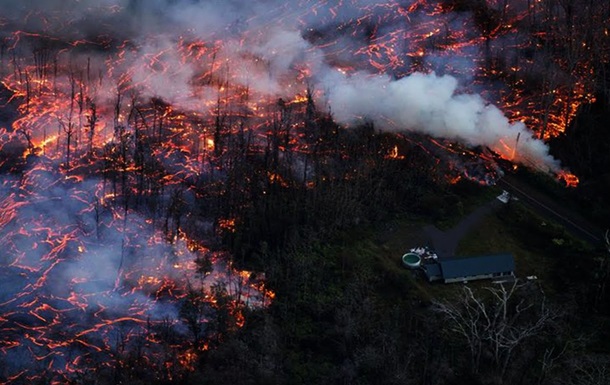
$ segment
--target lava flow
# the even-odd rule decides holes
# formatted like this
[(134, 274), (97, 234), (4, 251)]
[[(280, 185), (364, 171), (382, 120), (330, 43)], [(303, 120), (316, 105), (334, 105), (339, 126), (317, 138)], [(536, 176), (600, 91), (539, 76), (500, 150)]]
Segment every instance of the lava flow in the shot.
[[(163, 368), (190, 348), (203, 349), (205, 345), (193, 346), (189, 338), (200, 338), (186, 325), (189, 317), (198, 316), (208, 338), (219, 331), (210, 326), (218, 310), (213, 308), (220, 295), (229, 299), (234, 328), (243, 325), (242, 311), (246, 307), (259, 307), (268, 304), (273, 295), (255, 275), (232, 268), (221, 254), (212, 252), (179, 234), (170, 244), (163, 233), (136, 212), (119, 210), (99, 197), (102, 182), (91, 180), (80, 182), (63, 178), (61, 174), (34, 167), (21, 177), (4, 177), (0, 195), (0, 211), (2, 238), (2, 278), (0, 286), (1, 378), (29, 382), (44, 374), (59, 382), (67, 381), (75, 376), (84, 376), (100, 365), (113, 369), (137, 347), (151, 368)], [(198, 293), (208, 308), (200, 314), (185, 313), (184, 300), (192, 292)], [(162, 331), (171, 327), (186, 337), (166, 341)], [(210, 268), (203, 272), (196, 263), (203, 258), (210, 258)], [(160, 372), (168, 378), (179, 375), (182, 366), (176, 365), (173, 372)]]
[[(223, 253), (208, 250), (216, 235), (234, 232), (241, 211), (247, 208), (248, 193), (234, 191), (242, 181), (232, 180), (237, 162), (275, 147), (275, 163), (286, 158), (287, 170), (310, 187), (315, 171), (307, 160), (318, 143), (309, 139), (314, 114), (323, 114), (345, 127), (370, 122), (376, 129), (429, 138), (422, 149), (443, 148), (449, 159), (468, 158), (460, 174), (491, 184), (499, 172), (493, 160), (499, 158), (557, 175), (570, 186), (579, 182), (550, 155), (544, 140), (563, 132), (582, 104), (594, 100), (594, 69), (610, 57), (608, 2), (592, 2), (568, 9), (550, 0), (526, 1), (361, 0), (337, 1), (318, 0), (237, 2), (106, 0), (0, 2), (0, 197), (0, 333), (0, 382), (27, 383), (46, 375), (55, 383), (86, 377), (92, 369), (115, 371), (127, 362), (157, 369), (165, 379), (178, 378), (196, 352), (206, 349), (222, 329), (212, 327), (214, 315), (227, 310), (233, 328), (243, 325), (243, 309), (268, 305), (274, 294), (264, 287), (263, 275), (237, 271)], [(277, 170), (267, 171), (269, 183), (288, 184)], [(228, 207), (214, 207), (215, 198), (231, 196)], [(586, 34), (575, 27), (584, 21), (598, 29)], [(385, 157), (403, 159), (397, 146)]]

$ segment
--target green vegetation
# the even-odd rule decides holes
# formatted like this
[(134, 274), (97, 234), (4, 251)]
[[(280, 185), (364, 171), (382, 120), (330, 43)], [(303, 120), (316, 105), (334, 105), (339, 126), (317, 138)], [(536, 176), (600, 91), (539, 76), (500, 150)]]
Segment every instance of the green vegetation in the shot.
[[(367, 220), (326, 236), (310, 229), (309, 236), (290, 247), (267, 252), (258, 258), (260, 266), (266, 266), (270, 282), (278, 294), (269, 311), (249, 315), (247, 325), (202, 359), (201, 375), (212, 373), (210, 383), (344, 383), (431, 384), (460, 383), (551, 383), (558, 378), (571, 378), (575, 373), (566, 369), (607, 359), (610, 349), (597, 341), (599, 325), (607, 323), (603, 302), (609, 300), (599, 290), (600, 277), (594, 274), (599, 264), (600, 253), (567, 234), (564, 229), (540, 217), (516, 201), (485, 218), (461, 243), (458, 253), (466, 255), (509, 251), (515, 255), (518, 276), (535, 275), (540, 279), (514, 290), (514, 303), (510, 301), (507, 322), (514, 316), (524, 337), (515, 346), (495, 358), (486, 355), (486, 349), (493, 349), (493, 344), (483, 344), (475, 367), (468, 355), (468, 341), (450, 327), (452, 323), (437, 308), (443, 304), (455, 304), (457, 312), (468, 298), (460, 296), (462, 285), (430, 284), (416, 273), (402, 268), (400, 258), (407, 248), (426, 242), (420, 228), (435, 216), (425, 217), (420, 204), (378, 221)], [(461, 183), (428, 190), (428, 200), (436, 202), (453, 202), (441, 208), (447, 216), (446, 223), (456, 223), (460, 217), (497, 194), (497, 189)], [(486, 291), (490, 282), (476, 282), (469, 285), (473, 290), (472, 298), (483, 301), (491, 310), (497, 306), (496, 299)], [(529, 301), (537, 310), (521, 316), (514, 304), (520, 301)], [(528, 335), (527, 328), (536, 323), (542, 319), (535, 335)], [(228, 366), (224, 359), (234, 360)]]
[[(413, 71), (462, 74), (459, 93), (485, 90), (485, 99), (498, 101), (509, 111), (509, 121), (521, 120), (550, 142), (553, 154), (582, 178), (579, 188), (567, 190), (548, 175), (521, 169), (514, 177), (547, 196), (548, 200), (607, 228), (610, 206), (610, 66), (608, 1), (544, 0), (523, 2), (449, 0), (448, 2), (315, 2), (312, 13), (294, 12), (280, 2), (255, 2), (255, 8), (278, 5), (271, 13), (287, 17), (279, 25), (274, 20), (259, 20), (268, 26), (242, 34), (258, 23), (256, 14), (208, 35), (205, 28), (188, 28), (173, 40), (131, 33), (129, 12), (141, 11), (134, 30), (148, 30), (146, 22), (163, 32), (163, 22), (180, 32), (180, 16), (189, 2), (213, 9), (214, 1), (104, 2), (113, 15), (87, 26), (89, 11), (59, 26), (60, 14), (48, 18), (36, 2), (23, 2), (25, 24), (5, 1), (1, 23), (0, 58), (6, 79), (0, 84), (0, 175), (24, 181), (14, 192), (3, 183), (1, 208), (22, 207), (28, 189), (61, 189), (64, 185), (81, 184), (85, 192), (93, 179), (102, 181), (89, 208), (90, 221), (70, 221), (70, 233), (96, 236), (98, 243), (110, 225), (131, 212), (143, 215), (171, 243), (184, 234), (195, 243), (212, 234), (218, 235), (217, 243), (209, 246), (234, 256), (232, 264), (265, 274), (265, 283), (277, 295), (267, 309), (248, 309), (244, 303), (232, 301), (223, 284), (215, 285), (207, 291), (189, 288), (176, 296), (180, 309), (138, 334), (115, 329), (90, 345), (87, 339), (99, 329), (113, 329), (104, 296), (79, 293), (80, 280), (57, 272), (60, 261), (71, 262), (77, 242), (55, 243), (54, 235), (37, 239), (6, 225), (13, 221), (10, 208), (2, 218), (5, 252), (17, 254), (15, 261), (2, 255), (4, 275), (20, 270), (26, 291), (14, 296), (10, 280), (1, 299), (3, 332), (20, 337), (0, 340), (0, 383), (80, 383), (112, 384), (522, 384), (523, 385), (610, 384), (610, 250), (594, 249), (516, 201), (490, 215), (459, 244), (458, 254), (483, 254), (508, 251), (516, 255), (517, 275), (540, 278), (516, 286), (477, 282), (466, 285), (430, 284), (416, 273), (401, 267), (400, 256), (410, 247), (427, 243), (421, 232), (422, 225), (451, 229), (462, 217), (501, 192), (458, 178), (484, 169), (477, 166), (478, 150), (464, 152), (431, 144), (421, 133), (379, 133), (371, 123), (347, 129), (334, 123), (330, 106), (314, 106), (317, 91), (333, 100), (327, 89), (307, 90), (304, 102), (259, 97), (259, 74), (268, 72), (271, 83), (298, 72), (294, 90), (306, 84), (328, 85), (315, 67), (339, 69), (355, 80), (368, 71), (397, 81)], [(84, 329), (70, 339), (59, 329), (59, 344), (41, 324), (58, 326), (61, 317), (47, 316), (46, 309), (75, 314)], [(27, 227), (46, 227), (27, 219), (48, 216), (47, 210), (37, 208), (56, 204), (58, 199), (40, 199), (45, 204), (23, 209)], [(51, 267), (18, 266), (29, 258), (28, 251), (58, 250), (43, 261)], [(205, 97), (188, 115), (168, 100)], [(150, 251), (121, 237), (121, 259), (113, 292), (118, 293), (124, 251), (137, 247)], [(73, 307), (40, 286), (56, 279)], [(391, 106), (400, 108), (406, 100), (381, 99), (378, 113), (386, 119)], [(304, 25), (302, 36), (285, 34), (281, 25), (297, 19)], [(416, 120), (432, 120), (432, 126), (467, 126), (433, 116), (415, 116)], [(200, 277), (214, 271), (208, 255), (196, 260)], [(33, 376), (28, 370), (4, 371), (17, 360), (41, 369)], [(176, 80), (196, 92), (174, 87), (163, 96), (163, 80)], [(29, 172), (48, 174), (44, 184), (28, 184)], [(255, 49), (238, 50), (237, 62), (227, 59), (238, 41)], [(97, 303), (99, 310), (84, 311), (79, 296)], [(235, 71), (253, 74), (251, 85), (241, 84)], [(478, 130), (494, 115), (481, 112)], [(397, 130), (411, 130), (400, 121), (387, 123)], [(120, 83), (109, 88), (103, 70)], [(87, 193), (64, 198), (87, 202)], [(49, 352), (49, 345), (64, 345), (64, 351)], [(137, 78), (151, 70), (142, 89)], [(48, 102), (70, 108), (47, 110)], [(297, 54), (303, 44), (315, 54)], [(53, 273), (37, 279), (34, 269)], [(207, 102), (217, 88), (216, 106)], [(157, 13), (159, 4), (176, 6)], [(125, 15), (114, 3), (127, 3)], [(116, 106), (108, 104), (116, 90)], [(295, 36), (301, 47), (288, 43)], [(273, 56), (280, 58), (279, 74)], [(519, 135), (512, 154), (518, 154)], [(104, 350), (103, 361), (94, 352)]]
[[(590, 367), (591, 362), (607, 362), (610, 352), (602, 327), (610, 318), (610, 271), (605, 253), (589, 248), (515, 201), (486, 218), (461, 244), (458, 252), (463, 255), (510, 251), (516, 256), (518, 276), (537, 275), (541, 280), (517, 289), (505, 303), (505, 321), (517, 328), (518, 341), (494, 356), (494, 344), (487, 340), (473, 353), (470, 336), (456, 331), (451, 315), (461, 314), (476, 302), (493, 311), (503, 308), (486, 281), (467, 285), (473, 292), (464, 292), (461, 285), (430, 284), (415, 272), (402, 268), (400, 257), (410, 248), (427, 244), (421, 228), (428, 223), (447, 230), (465, 215), (494, 198), (501, 191), (464, 180), (454, 184), (456, 169), (431, 160), (431, 153), (421, 148), (425, 139), (379, 133), (370, 125), (349, 130), (338, 127), (327, 117), (318, 115), (309, 128), (311, 152), (303, 154), (290, 145), (290, 133), (279, 130), (269, 135), (267, 148), (255, 147), (245, 142), (233, 142), (213, 160), (223, 178), (185, 181), (164, 194), (154, 187), (165, 174), (154, 166), (142, 170), (142, 180), (153, 187), (141, 191), (133, 168), (108, 166), (103, 176), (118, 193), (117, 203), (155, 213), (169, 241), (182, 231), (196, 238), (196, 229), (189, 225), (213, 216), (220, 241), (215, 247), (228, 249), (239, 267), (265, 273), (266, 285), (276, 294), (268, 309), (244, 309), (243, 327), (237, 327), (235, 309), (221, 286), (212, 287), (213, 302), (202, 292), (185, 293), (178, 320), (170, 320), (149, 333), (164, 343), (162, 350), (173, 370), (165, 372), (154, 362), (146, 360), (143, 351), (126, 352), (121, 364), (97, 373), (99, 383), (198, 384), (505, 384), (551, 384), (575, 374), (558, 368)], [(134, 163), (139, 146), (127, 141), (124, 156), (107, 160)], [(306, 178), (295, 172), (294, 158), (312, 166)], [(189, 351), (189, 367), (175, 354), (176, 345)], [(210, 261), (201, 258), (197, 265), (199, 275), (210, 273)], [(519, 300), (537, 310), (521, 317)], [(388, 156), (396, 147), (403, 156), (394, 158)], [(536, 336), (528, 332), (528, 325), (535, 325)], [(141, 344), (145, 346), (147, 336), (141, 336)]]

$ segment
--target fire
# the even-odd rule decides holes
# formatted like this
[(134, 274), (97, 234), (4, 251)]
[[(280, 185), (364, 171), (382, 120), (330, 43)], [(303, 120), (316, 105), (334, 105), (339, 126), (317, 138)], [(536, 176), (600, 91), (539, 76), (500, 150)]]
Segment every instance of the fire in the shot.
[(564, 182), (567, 187), (574, 188), (578, 186), (579, 182), (579, 178), (575, 175), (567, 171), (563, 170), (561, 170), (558, 174), (558, 179)]
[(215, 147), (214, 140), (210, 138), (207, 138), (206, 141), (206, 149), (209, 151), (214, 150)]
[(279, 174), (278, 173), (268, 172), (267, 175), (268, 179), (271, 184), (277, 184), (283, 187), (289, 187), (289, 183)]
[(390, 151), (389, 155), (387, 156), (391, 159), (402, 159), (406, 158), (402, 155), (400, 155), (398, 145), (395, 145)]
[(192, 371), (195, 370), (195, 364), (198, 357), (198, 356), (195, 351), (189, 350), (179, 355), (178, 362), (179, 360), (180, 365), (188, 370)]
[(296, 104), (305, 103), (309, 100), (308, 99), (307, 95), (303, 95), (297, 94), (290, 102), (290, 104)]
[(229, 232), (232, 233), (236, 231), (236, 220), (233, 218), (220, 218), (222, 219), (218, 219), (218, 227), (223, 231)]
[[(310, 189), (334, 176), (314, 175), (311, 155), (327, 144), (315, 134), (321, 117), (339, 118), (347, 106), (329, 104), (328, 96), (342, 80), (348, 92), (365, 99), (355, 86), (388, 78), (379, 99), (370, 101), (387, 113), (395, 101), (388, 97), (398, 81), (416, 73), (445, 75), (463, 79), (456, 86), (462, 99), (483, 88), (483, 99), (499, 106), (511, 123), (525, 122), (538, 138), (547, 139), (563, 132), (583, 104), (594, 101), (594, 66), (608, 61), (607, 40), (594, 40), (609, 33), (603, 9), (574, 10), (575, 22), (567, 23), (543, 1), (517, 2), (497, 13), (498, 2), (479, 2), (496, 20), (477, 20), (486, 12), (456, 10), (454, 3), (435, 0), (417, 0), (406, 7), (400, 2), (325, 2), (301, 0), (261, 14), (266, 4), (244, 2), (241, 18), (206, 8), (211, 27), (199, 22), (199, 1), (178, 12), (172, 2), (131, 2), (128, 8), (112, 5), (84, 9), (89, 2), (69, 1), (76, 11), (48, 13), (36, 7), (22, 15), (9, 6), (0, 18), (0, 99), (2, 112), (15, 112), (0, 127), (0, 150), (8, 152), (15, 143), (19, 150), (0, 160), (0, 167), (20, 176), (2, 175), (0, 202), (0, 246), (4, 252), (0, 265), (5, 280), (0, 305), (1, 356), (17, 354), (38, 362), (43, 370), (14, 366), (0, 381), (38, 380), (42, 371), (58, 373), (54, 382), (68, 382), (70, 373), (81, 374), (101, 361), (115, 366), (124, 349), (146, 347), (145, 356), (151, 366), (168, 368), (168, 378), (177, 367), (191, 368), (199, 351), (211, 348), (205, 339), (195, 348), (183, 340), (162, 354), (162, 334), (182, 322), (179, 308), (192, 293), (196, 298), (190, 317), (195, 326), (205, 322), (200, 308), (222, 304), (209, 288), (216, 282), (224, 282), (234, 329), (244, 326), (246, 306), (267, 306), (275, 297), (262, 276), (233, 268), (226, 253), (209, 251), (217, 233), (234, 234), (249, 200), (237, 198), (243, 187), (268, 191), (269, 185), (290, 187), (292, 172)], [(502, 133), (483, 149), (470, 149), (434, 139), (418, 145), (436, 162), (435, 147), (445, 153), (453, 173), (446, 178), (450, 184), (466, 178), (489, 184), (501, 176), (496, 160), (524, 160), (523, 143)], [(237, 204), (204, 220), (183, 208), (193, 202), (211, 201), (230, 192)], [(261, 173), (262, 186), (248, 187), (251, 181), (240, 179), (238, 164), (262, 157), (273, 167)], [(584, 15), (593, 15), (600, 31), (564, 33), (563, 27), (582, 23)], [(384, 114), (379, 120), (393, 132), (413, 129)], [(406, 158), (397, 146), (379, 151), (379, 157), (398, 160)], [(570, 187), (578, 186), (578, 178), (565, 170), (558, 175)], [(134, 36), (121, 24), (132, 17), (142, 33)], [(417, 96), (410, 104), (400, 99), (399, 115), (421, 100)], [(91, 20), (92, 27), (82, 34), (80, 20)], [(194, 262), (209, 259), (212, 266), (201, 266)], [(607, 7), (606, 2), (591, 2), (588, 6)], [(359, 110), (355, 121), (368, 118)], [(177, 365), (166, 360), (177, 356)], [(283, 161), (291, 167), (275, 167)], [(449, 121), (445, 128), (461, 123)]]
[[(74, 374), (90, 370), (90, 366), (121, 359), (116, 349), (117, 335), (122, 335), (124, 346), (136, 345), (139, 338), (147, 338), (147, 356), (151, 363), (157, 361), (162, 365), (173, 365), (161, 352), (166, 341), (153, 334), (156, 328), (172, 327), (180, 322), (179, 307), (189, 288), (189, 282), (198, 284), (210, 303), (218, 302), (209, 288), (216, 281), (226, 283), (227, 306), (234, 318), (234, 328), (242, 327), (246, 321), (243, 312), (246, 306), (267, 306), (272, 297), (259, 280), (251, 278), (252, 272), (243, 273), (225, 262), (229, 257), (218, 253), (211, 258), (213, 273), (201, 281), (194, 261), (200, 253), (210, 253), (202, 241), (189, 238), (181, 231), (172, 244), (166, 244), (166, 238), (153, 222), (132, 211), (124, 212), (109, 201), (102, 182), (89, 191), (91, 180), (84, 178), (65, 178), (61, 172), (40, 170), (28, 173), (28, 178), (4, 179), (4, 193), (0, 197), (0, 245), (5, 251), (1, 265), (3, 272), (0, 327), (3, 336), (0, 357), (16, 354), (32, 357), (28, 362), (40, 362), (58, 383)], [(174, 347), (180, 367), (172, 366), (172, 376), (180, 371), (191, 370), (196, 359), (185, 335)], [(12, 366), (5, 369), (11, 378), (38, 378), (37, 366), (26, 367)], [(79, 355), (66, 364), (61, 358), (69, 353)], [(80, 227), (78, 223), (89, 223), (92, 228)], [(36, 187), (55, 186), (51, 189)], [(17, 193), (21, 198), (14, 202)], [(170, 319), (172, 324), (164, 326)]]
[(462, 180), (462, 176), (460, 175), (456, 175), (450, 176), (452, 175), (447, 175), (447, 182), (450, 184), (454, 185), (458, 183)]

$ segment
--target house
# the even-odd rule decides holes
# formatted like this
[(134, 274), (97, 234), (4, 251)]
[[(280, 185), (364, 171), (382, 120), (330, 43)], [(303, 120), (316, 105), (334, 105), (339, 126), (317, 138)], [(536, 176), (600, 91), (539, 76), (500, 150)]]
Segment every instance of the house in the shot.
[(442, 280), (444, 283), (461, 282), (483, 279), (510, 277), (514, 276), (515, 265), (513, 254), (501, 254), (461, 258), (445, 259), (422, 265), (422, 269), (430, 282)]

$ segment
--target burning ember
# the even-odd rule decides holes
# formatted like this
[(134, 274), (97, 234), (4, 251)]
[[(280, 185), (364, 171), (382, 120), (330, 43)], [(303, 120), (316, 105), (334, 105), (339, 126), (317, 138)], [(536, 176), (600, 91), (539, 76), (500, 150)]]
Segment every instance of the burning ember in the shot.
[(579, 182), (579, 178), (575, 175), (563, 170), (558, 175), (559, 179), (563, 181), (567, 187), (574, 187), (578, 186)]
[[(149, 367), (164, 368), (167, 380), (179, 375), (176, 368), (191, 368), (195, 353), (209, 348), (209, 318), (229, 308), (233, 327), (243, 326), (242, 308), (266, 306), (273, 297), (260, 276), (236, 270), (225, 255), (211, 252), (196, 234), (234, 233), (245, 198), (223, 212), (211, 213), (207, 224), (196, 223), (183, 207), (229, 194), (239, 182), (231, 181), (236, 160), (274, 148), (276, 162), (289, 152), (294, 170), (268, 170), (268, 183), (289, 186), (281, 172), (299, 173), (307, 186), (314, 186), (306, 158), (317, 146), (307, 138), (316, 108), (345, 126), (369, 121), (375, 128), (399, 133), (415, 132), (432, 139), (421, 147), (431, 154), (441, 147), (455, 163), (456, 175), (490, 183), (501, 173), (493, 156), (556, 174), (571, 187), (579, 180), (561, 169), (542, 140), (563, 131), (580, 104), (593, 100), (591, 51), (607, 61), (608, 50), (593, 48), (599, 43), (573, 29), (566, 35), (547, 1), (485, 2), (434, 1), (302, 1), (227, 2), (110, 0), (62, 1), (27, 1), (28, 7), (4, 4), (0, 26), (0, 243), (4, 251), (0, 259), (0, 383), (32, 382), (47, 372), (56, 384), (87, 373), (102, 362), (109, 369), (118, 367), (134, 349), (142, 352)], [(575, 26), (580, 17), (609, 14), (588, 9), (571, 14)], [(407, 157), (396, 147), (380, 156), (396, 159)], [(562, 38), (554, 40), (533, 30), (540, 27)], [(166, 337), (170, 329), (184, 337), (169, 341)], [(523, 80), (540, 77), (539, 85)], [(570, 55), (553, 56), (566, 48)]]

